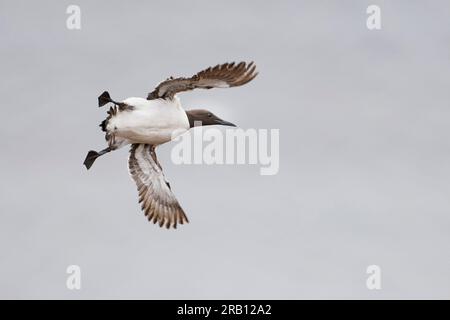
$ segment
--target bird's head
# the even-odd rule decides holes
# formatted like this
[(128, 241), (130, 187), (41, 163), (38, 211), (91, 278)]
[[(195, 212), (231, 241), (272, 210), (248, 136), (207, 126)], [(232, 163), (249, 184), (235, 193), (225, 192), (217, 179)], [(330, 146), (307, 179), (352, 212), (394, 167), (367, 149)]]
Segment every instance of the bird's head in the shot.
[(221, 119), (208, 110), (200, 109), (194, 109), (196, 110), (192, 110), (186, 111), (186, 112), (189, 122), (191, 129), (195, 125), (199, 125), (203, 126), (210, 125), (217, 125), (232, 126), (236, 127), (236, 125), (230, 122)]

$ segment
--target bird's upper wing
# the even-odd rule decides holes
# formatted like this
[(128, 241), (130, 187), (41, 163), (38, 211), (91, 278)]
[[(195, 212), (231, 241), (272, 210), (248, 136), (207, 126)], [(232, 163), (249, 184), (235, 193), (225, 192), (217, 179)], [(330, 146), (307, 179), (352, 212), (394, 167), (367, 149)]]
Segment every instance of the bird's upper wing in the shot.
[(169, 185), (165, 179), (162, 169), (157, 159), (154, 146), (146, 144), (132, 144), (129, 159), (129, 171), (137, 186), (139, 194), (139, 201), (143, 210), (149, 221), (158, 222), (160, 227), (164, 226), (168, 228), (172, 227), (176, 228), (178, 224), (182, 224), (189, 221), (171, 190)]
[(174, 79), (170, 78), (167, 80), (160, 83), (152, 92), (148, 94), (147, 99), (149, 100), (161, 98), (168, 99), (172, 99), (176, 93), (191, 90), (198, 88), (210, 89), (215, 87), (220, 88), (224, 88), (244, 85), (256, 77), (258, 73), (255, 71), (256, 67), (252, 62), (248, 64), (242, 61), (238, 64), (232, 63), (227, 63), (206, 69), (189, 78), (183, 78), (183, 77)]

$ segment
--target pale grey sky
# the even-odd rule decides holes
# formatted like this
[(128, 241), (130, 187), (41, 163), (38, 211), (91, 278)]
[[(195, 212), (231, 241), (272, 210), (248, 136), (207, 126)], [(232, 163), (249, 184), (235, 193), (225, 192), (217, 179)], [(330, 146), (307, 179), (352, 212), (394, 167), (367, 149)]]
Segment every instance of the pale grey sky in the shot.
[[(268, 3), (257, 1), (38, 1), (4, 1), (0, 1), (1, 95), (2, 100), (0, 206), (0, 298), (150, 298), (262, 298), (266, 299), (335, 298), (450, 298), (450, 26), (448, 1), (279, 1)], [(213, 64), (235, 60), (255, 60), (261, 73), (253, 83), (237, 89), (188, 92), (180, 96), (185, 107), (205, 107), (243, 128), (280, 128), (280, 174), (262, 177), (257, 166), (210, 166), (174, 165), (170, 160), (171, 145), (162, 146), (157, 153), (173, 189), (192, 222), (175, 231), (160, 229), (145, 220), (137, 203), (137, 193), (127, 171), (127, 150), (123, 149), (100, 159), (89, 172), (81, 165), (88, 150), (104, 148), (104, 138), (98, 127), (106, 111), (97, 107), (97, 96), (105, 89), (116, 99), (144, 95), (169, 75), (189, 75)], [(67, 265), (78, 264), (82, 271), (82, 290), (72, 292), (65, 287)], [(382, 15), (382, 30), (370, 32), (366, 27), (366, 9), (369, 4), (379, 4)], [(370, 291), (365, 287), (367, 265), (378, 264), (382, 270), (382, 290)], [(72, 3), (81, 6), (82, 30), (69, 31), (66, 27), (66, 7)]]

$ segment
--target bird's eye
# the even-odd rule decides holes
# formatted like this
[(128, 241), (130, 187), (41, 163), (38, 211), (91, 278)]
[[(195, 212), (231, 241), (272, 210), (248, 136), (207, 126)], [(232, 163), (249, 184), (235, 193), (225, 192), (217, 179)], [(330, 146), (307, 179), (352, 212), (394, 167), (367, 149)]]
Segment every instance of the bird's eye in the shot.
[(209, 112), (207, 116), (209, 117), (212, 117), (212, 114), (210, 113)]

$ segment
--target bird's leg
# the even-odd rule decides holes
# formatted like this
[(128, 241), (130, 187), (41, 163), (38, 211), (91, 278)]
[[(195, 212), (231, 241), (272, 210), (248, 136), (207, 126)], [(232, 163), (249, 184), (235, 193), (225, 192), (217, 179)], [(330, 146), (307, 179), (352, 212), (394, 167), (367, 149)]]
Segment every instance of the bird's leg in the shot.
[(97, 158), (115, 149), (109, 147), (106, 148), (98, 152), (93, 150), (89, 151), (87, 155), (83, 164), (85, 165), (87, 169), (91, 169), (90, 168)]
[(112, 100), (108, 92), (106, 91), (105, 91), (98, 97), (98, 101), (99, 107), (101, 107), (110, 102), (116, 104), (114, 105), (119, 105), (122, 103)]

